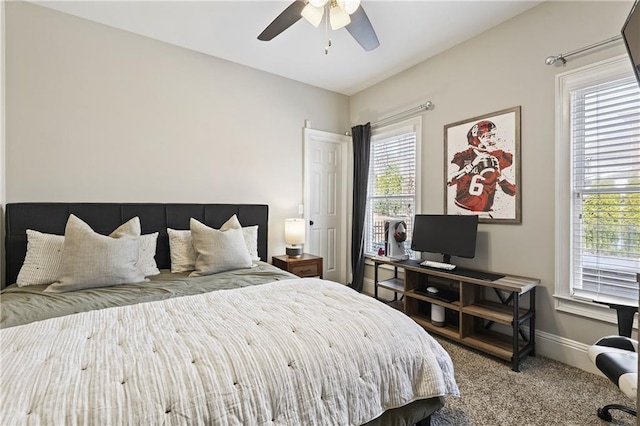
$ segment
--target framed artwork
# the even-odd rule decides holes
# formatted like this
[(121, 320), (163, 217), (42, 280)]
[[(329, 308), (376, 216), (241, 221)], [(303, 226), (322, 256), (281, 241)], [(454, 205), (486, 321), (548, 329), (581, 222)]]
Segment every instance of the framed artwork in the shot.
[(450, 124), (444, 127), (445, 149), (445, 214), (477, 215), (480, 223), (502, 223), (517, 224), (521, 223), (521, 185), (520, 180), (521, 172), (520, 149), (520, 114), (521, 106), (499, 111)]

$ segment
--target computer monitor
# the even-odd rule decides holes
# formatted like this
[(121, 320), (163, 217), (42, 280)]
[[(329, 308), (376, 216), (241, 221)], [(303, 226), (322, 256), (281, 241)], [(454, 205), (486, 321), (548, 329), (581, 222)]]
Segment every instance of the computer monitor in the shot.
[(478, 216), (474, 215), (443, 215), (421, 214), (415, 216), (413, 227), (413, 234), (411, 246), (411, 250), (422, 252), (438, 253), (443, 255), (443, 262), (450, 263), (451, 256), (470, 258), (475, 256), (477, 233)]

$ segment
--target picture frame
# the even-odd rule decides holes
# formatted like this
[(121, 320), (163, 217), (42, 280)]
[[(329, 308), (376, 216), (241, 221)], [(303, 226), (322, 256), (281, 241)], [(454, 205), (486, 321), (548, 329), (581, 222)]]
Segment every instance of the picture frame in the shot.
[(521, 107), (517, 106), (449, 124), (444, 126), (445, 154), (445, 181), (444, 210), (445, 214), (477, 215), (479, 223), (521, 224), (521, 129), (520, 125)]

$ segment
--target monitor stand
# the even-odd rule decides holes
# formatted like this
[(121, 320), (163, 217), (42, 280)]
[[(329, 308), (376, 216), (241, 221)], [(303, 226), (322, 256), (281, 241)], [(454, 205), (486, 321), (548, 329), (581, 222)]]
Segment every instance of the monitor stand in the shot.
[(445, 263), (450, 264), (451, 262), (451, 256), (447, 254), (443, 255), (443, 263)]

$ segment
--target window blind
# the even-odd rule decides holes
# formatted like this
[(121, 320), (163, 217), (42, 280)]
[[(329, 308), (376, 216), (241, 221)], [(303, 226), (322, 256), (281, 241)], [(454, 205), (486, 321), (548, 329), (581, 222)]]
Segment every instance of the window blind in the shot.
[(404, 248), (410, 253), (410, 238), (412, 234), (412, 222), (415, 214), (416, 194), (416, 132), (409, 132), (387, 137), (372, 138), (369, 172), (367, 207), (365, 229), (365, 251), (369, 254), (377, 254), (379, 248), (384, 248), (385, 241), (384, 234), (384, 221), (393, 219), (404, 220), (407, 225), (407, 240)]
[(638, 286), (635, 274), (640, 271), (640, 90), (634, 76), (581, 88), (571, 91), (570, 127), (572, 148), (572, 245), (571, 294), (576, 297), (605, 302), (622, 303), (629, 301), (638, 302)]

